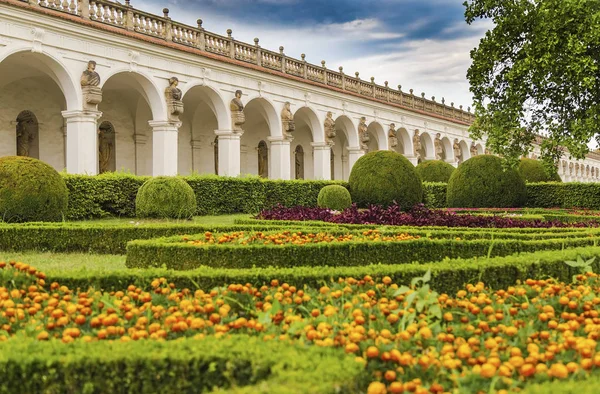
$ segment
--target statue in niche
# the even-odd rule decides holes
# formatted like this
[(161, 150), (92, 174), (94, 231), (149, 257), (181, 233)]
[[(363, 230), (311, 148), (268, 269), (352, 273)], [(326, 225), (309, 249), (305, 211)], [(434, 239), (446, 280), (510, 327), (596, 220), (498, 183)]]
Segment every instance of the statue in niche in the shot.
[(17, 118), (16, 134), (17, 138), (17, 156), (21, 156), (30, 157), (31, 153), (31, 148), (37, 133), (35, 129), (37, 126), (37, 121), (32, 113), (28, 111), (22, 111)]
[(329, 145), (332, 146), (334, 145), (334, 141), (333, 141), (336, 136), (335, 122), (333, 118), (332, 112), (328, 112), (326, 118), (324, 122), (324, 127), (326, 140)]
[(470, 153), (471, 157), (474, 157), (478, 155), (477, 147), (476, 146), (475, 142), (472, 142), (470, 148)]
[(268, 149), (267, 145), (265, 141), (260, 141), (258, 145), (258, 174), (260, 177), (267, 178), (268, 176)]
[(113, 141), (114, 139), (114, 132), (112, 127), (108, 122), (103, 122), (100, 126), (98, 131), (99, 141), (99, 173), (107, 172), (111, 170), (111, 163), (113, 159), (114, 149)]
[(96, 110), (98, 105), (102, 100), (102, 91), (99, 87), (101, 80), (100, 75), (95, 71), (97, 63), (91, 59), (88, 63), (87, 68), (82, 74), (80, 82), (82, 89), (84, 101), (84, 109), (91, 110)]
[(283, 136), (288, 139), (292, 139), (292, 134), (295, 130), (295, 124), (293, 115), (291, 111), (291, 102), (286, 102), (283, 109), (281, 113), (282, 125)]
[(575, 166), (575, 175), (578, 176), (579, 174), (579, 163), (576, 163)]
[(459, 164), (461, 164), (463, 160), (462, 153), (460, 146), (459, 140), (456, 138), (455, 137), (453, 144), (453, 150), (455, 161), (456, 162)]
[(388, 141), (389, 149), (395, 152), (398, 145), (398, 143), (397, 132), (395, 128), (395, 124), (391, 123), (389, 127), (388, 136)]
[(435, 153), (436, 160), (442, 160), (444, 159), (444, 155), (443, 144), (441, 138), (441, 134), (437, 133), (434, 141)]
[(165, 97), (168, 109), (169, 117), (169, 121), (179, 122), (179, 115), (183, 114), (184, 110), (182, 99), (182, 91), (178, 88), (179, 80), (175, 77), (171, 77), (169, 80), (169, 86), (165, 90)]
[(370, 142), (370, 138), (368, 132), (368, 127), (366, 124), (366, 119), (365, 117), (361, 117), (359, 122), (358, 131), (360, 143), (360, 147), (362, 151), (368, 152), (369, 148), (368, 147), (368, 143)]
[(567, 162), (563, 160), (562, 162), (563, 174), (566, 174), (567, 172)]
[(244, 106), (241, 100), (242, 94), (243, 94), (241, 90), (236, 90), (235, 94), (235, 98), (230, 102), (230, 107), (232, 123), (232, 129), (234, 133), (243, 133), (243, 126), (245, 122)]
[(417, 162), (421, 162), (423, 159), (421, 152), (422, 152), (422, 145), (420, 137), (420, 133), (419, 130), (416, 130), (413, 137), (413, 155), (417, 158)]
[(298, 145), (295, 150), (295, 179), (304, 179), (304, 151), (301, 145)]
[(572, 177), (573, 173), (574, 165), (571, 161), (571, 163), (569, 163), (569, 175), (571, 175)]

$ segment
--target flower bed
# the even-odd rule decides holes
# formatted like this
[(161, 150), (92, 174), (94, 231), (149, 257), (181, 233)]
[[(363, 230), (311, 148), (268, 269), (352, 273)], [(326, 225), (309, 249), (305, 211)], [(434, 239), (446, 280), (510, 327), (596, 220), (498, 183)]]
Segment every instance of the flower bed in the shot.
[(231, 244), (236, 245), (298, 245), (347, 242), (355, 241), (359, 242), (363, 241), (382, 242), (393, 242), (419, 239), (420, 236), (410, 235), (406, 233), (384, 234), (377, 230), (370, 229), (356, 235), (349, 233), (338, 235), (330, 233), (320, 232), (318, 233), (288, 230), (277, 233), (251, 232), (235, 232), (216, 235), (211, 232), (205, 232), (204, 238), (196, 239), (192, 239), (188, 236), (184, 236), (180, 239), (189, 245), (198, 246)]
[[(57, 283), (47, 284), (45, 275), (22, 263), (0, 264), (0, 343), (0, 361), (23, 358), (3, 351), (11, 349), (11, 343), (31, 339), (69, 343), (93, 342), (109, 340), (122, 342), (203, 338), (226, 338), (241, 334), (296, 346), (336, 348), (361, 365), (370, 377), (367, 393), (439, 393), (457, 390), (471, 393), (518, 389), (529, 384), (551, 380), (583, 379), (600, 369), (600, 348), (597, 341), (600, 337), (600, 277), (591, 273), (577, 276), (575, 284), (567, 284), (551, 280), (528, 280), (521, 284), (493, 291), (481, 284), (468, 285), (454, 295), (438, 294), (429, 288), (429, 272), (413, 281), (412, 286), (398, 286), (388, 276), (379, 281), (369, 276), (343, 279), (319, 288), (299, 287), (273, 279), (269, 286), (256, 287), (234, 283), (210, 291), (178, 289), (163, 278), (154, 279), (147, 289), (131, 285), (114, 292), (104, 293), (90, 289), (84, 292), (72, 290)], [(36, 387), (44, 387), (44, 374), (30, 374), (27, 380)], [(0, 382), (4, 381), (11, 370), (1, 369)], [(64, 365), (67, 358), (62, 358), (58, 365)]]
[(508, 217), (497, 215), (479, 215), (459, 214), (455, 211), (443, 210), (432, 210), (420, 205), (407, 212), (402, 211), (398, 206), (394, 205), (387, 208), (372, 206), (367, 209), (360, 210), (355, 205), (341, 212), (334, 212), (324, 208), (298, 207), (289, 208), (281, 206), (261, 211), (256, 218), (270, 220), (319, 221), (342, 224), (370, 224), (404, 226), (435, 226), (458, 227), (499, 228), (527, 228), (596, 227), (600, 226), (600, 220), (589, 220), (567, 223), (557, 219), (552, 220), (530, 219), (515, 217)]

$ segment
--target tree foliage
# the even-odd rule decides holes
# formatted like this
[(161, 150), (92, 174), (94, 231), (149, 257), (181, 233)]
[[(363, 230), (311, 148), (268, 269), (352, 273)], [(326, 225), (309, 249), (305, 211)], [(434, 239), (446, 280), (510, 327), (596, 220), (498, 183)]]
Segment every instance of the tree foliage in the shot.
[(543, 160), (549, 168), (557, 162), (566, 147), (572, 157), (582, 159), (588, 151), (587, 143), (593, 139), (600, 143), (600, 81), (600, 0), (470, 0), (465, 2), (467, 23), (472, 24), (478, 19), (491, 19), (494, 25), (471, 53), (472, 63), (467, 74), (474, 97), (476, 120), (471, 129), (472, 136), (478, 139), (487, 134), (487, 145), (494, 152), (507, 158), (512, 165), (517, 165), (519, 157), (529, 152), (538, 134), (549, 137), (541, 140)]

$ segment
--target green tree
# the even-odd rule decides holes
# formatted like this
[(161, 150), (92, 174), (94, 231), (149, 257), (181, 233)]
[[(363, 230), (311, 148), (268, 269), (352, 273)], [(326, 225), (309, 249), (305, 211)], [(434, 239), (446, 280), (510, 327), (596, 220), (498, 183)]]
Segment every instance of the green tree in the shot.
[(600, 0), (470, 0), (464, 2), (466, 22), (471, 25), (478, 19), (491, 19), (494, 25), (471, 53), (472, 63), (467, 74), (474, 97), (476, 120), (470, 130), (473, 137), (478, 139), (487, 134), (487, 145), (495, 153), (502, 155), (513, 165), (517, 165), (519, 156), (529, 153), (537, 134), (545, 134), (548, 138), (542, 140), (542, 158), (547, 167), (553, 166), (563, 154), (563, 147), (567, 148), (571, 156), (582, 159), (588, 151), (587, 143), (593, 139), (600, 143), (600, 81)]

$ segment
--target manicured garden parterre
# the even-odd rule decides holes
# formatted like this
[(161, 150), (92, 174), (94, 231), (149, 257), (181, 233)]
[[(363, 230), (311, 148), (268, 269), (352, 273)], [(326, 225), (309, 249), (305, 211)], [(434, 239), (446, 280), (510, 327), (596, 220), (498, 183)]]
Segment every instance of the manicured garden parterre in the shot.
[[(144, 196), (147, 215), (136, 211), (136, 192), (147, 179), (128, 175), (62, 176), (69, 191), (69, 204), (61, 222), (8, 221), (0, 224), (0, 393), (69, 392), (104, 393), (122, 392), (335, 393), (409, 393), (570, 392), (593, 393), (600, 377), (600, 278), (595, 274), (600, 268), (600, 189), (591, 184), (525, 183), (526, 199), (517, 207), (446, 207), (446, 183), (422, 183), (416, 173), (408, 177), (390, 177), (388, 182), (418, 182), (422, 194), (416, 206), (404, 207), (382, 188), (372, 198), (390, 200), (384, 206), (354, 205), (347, 208), (347, 193), (337, 187), (319, 195), (328, 182), (184, 177)], [(165, 201), (161, 190), (183, 184), (187, 190), (178, 197), (187, 210), (180, 209), (176, 198), (168, 212), (150, 209), (154, 201)], [(369, 182), (359, 182), (361, 199), (369, 199)], [(354, 203), (352, 184), (334, 183), (348, 190)], [(184, 219), (193, 205), (194, 219)]]

